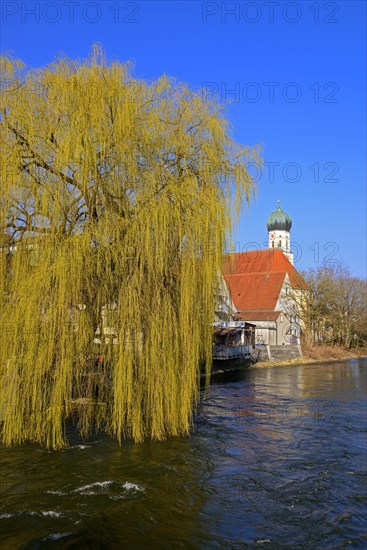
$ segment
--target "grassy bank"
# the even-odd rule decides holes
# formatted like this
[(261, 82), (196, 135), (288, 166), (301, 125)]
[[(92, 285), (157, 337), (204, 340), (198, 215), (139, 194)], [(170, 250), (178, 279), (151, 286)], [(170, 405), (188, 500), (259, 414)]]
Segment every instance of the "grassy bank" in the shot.
[(303, 347), (303, 356), (285, 361), (260, 361), (252, 366), (256, 368), (267, 367), (300, 365), (301, 364), (313, 364), (338, 361), (367, 356), (367, 347), (351, 349), (352, 350), (347, 350), (341, 347), (337, 346), (322, 345), (322, 346)]

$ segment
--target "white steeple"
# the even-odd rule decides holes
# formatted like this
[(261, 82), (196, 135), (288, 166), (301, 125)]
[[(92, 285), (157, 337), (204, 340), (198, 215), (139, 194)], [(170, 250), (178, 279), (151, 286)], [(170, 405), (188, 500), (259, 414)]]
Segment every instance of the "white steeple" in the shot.
[(278, 207), (269, 217), (267, 221), (268, 237), (268, 244), (269, 248), (274, 248), (281, 249), (293, 265), (293, 254), (290, 250), (290, 232), (292, 225), (292, 221), (288, 214), (283, 211), (280, 206), (280, 200), (278, 200)]

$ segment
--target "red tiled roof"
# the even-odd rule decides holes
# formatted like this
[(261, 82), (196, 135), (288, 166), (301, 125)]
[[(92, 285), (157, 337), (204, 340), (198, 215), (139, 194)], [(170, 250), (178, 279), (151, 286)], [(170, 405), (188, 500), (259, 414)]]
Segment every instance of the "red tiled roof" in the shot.
[(285, 272), (279, 273), (251, 273), (226, 275), (225, 279), (230, 290), (231, 296), (237, 310), (274, 310), (276, 306), (283, 284), (285, 276)]
[(243, 311), (239, 312), (238, 316), (239, 320), (250, 321), (273, 321), (277, 319), (281, 313), (280, 311), (262, 310), (252, 310), (250, 311)]
[(224, 269), (224, 275), (227, 276), (238, 274), (283, 273), (288, 273), (291, 285), (293, 289), (301, 289), (306, 290), (308, 285), (280, 249), (267, 249), (265, 250), (253, 251), (241, 253), (228, 254), (225, 258)]

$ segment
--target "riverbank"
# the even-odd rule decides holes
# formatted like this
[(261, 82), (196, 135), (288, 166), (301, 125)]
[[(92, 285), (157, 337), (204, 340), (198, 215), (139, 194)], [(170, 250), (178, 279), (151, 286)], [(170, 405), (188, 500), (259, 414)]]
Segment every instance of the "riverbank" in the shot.
[(284, 361), (260, 361), (252, 365), (252, 368), (272, 367), (281, 366), (293, 366), (305, 364), (331, 363), (356, 358), (367, 357), (367, 347), (350, 350), (346, 350), (337, 346), (316, 346), (318, 347), (306, 348), (302, 356)]

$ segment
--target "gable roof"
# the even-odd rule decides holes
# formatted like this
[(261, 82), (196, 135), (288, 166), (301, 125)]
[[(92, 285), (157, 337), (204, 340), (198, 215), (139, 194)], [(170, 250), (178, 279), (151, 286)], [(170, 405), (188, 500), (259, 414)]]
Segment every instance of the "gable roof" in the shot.
[(262, 321), (275, 321), (279, 316), (282, 312), (281, 311), (261, 310), (252, 310), (248, 311), (244, 310), (246, 311), (241, 311), (238, 315), (239, 320)]
[(233, 302), (238, 310), (274, 310), (276, 306), (283, 284), (286, 274), (281, 273), (250, 273), (227, 275), (225, 278), (229, 287)]
[(226, 280), (228, 276), (243, 274), (257, 274), (264, 273), (268, 274), (283, 273), (288, 273), (290, 283), (293, 289), (297, 289), (308, 290), (308, 285), (280, 249), (269, 249), (239, 253), (234, 253), (226, 255), (224, 265), (224, 273)]

